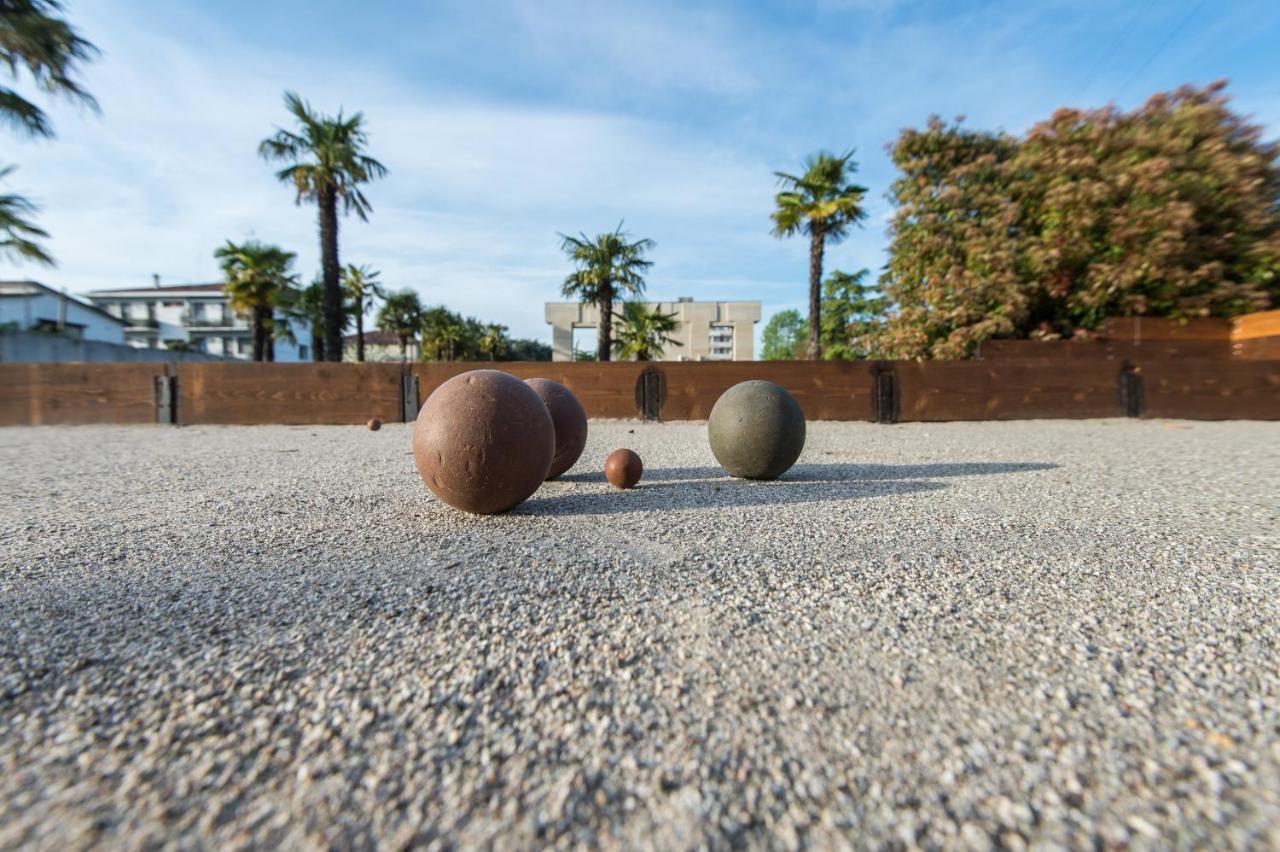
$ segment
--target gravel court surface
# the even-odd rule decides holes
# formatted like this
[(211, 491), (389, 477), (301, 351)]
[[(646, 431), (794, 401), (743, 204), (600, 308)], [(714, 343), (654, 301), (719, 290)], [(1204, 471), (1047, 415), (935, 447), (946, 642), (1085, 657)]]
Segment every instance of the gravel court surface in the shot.
[[(833, 847), (1280, 847), (1280, 424), (1102, 420), (963, 424), (811, 423), (805, 454), (783, 481), (756, 484), (727, 479), (711, 457), (703, 424), (594, 423), (580, 464), (509, 515), (475, 519), (438, 504), (418, 479), (409, 454), (411, 427), (91, 427), (0, 430), (0, 846), (406, 847), (411, 846)], [(618, 493), (600, 475), (604, 455), (619, 445), (637, 450), (648, 467), (639, 489)]]

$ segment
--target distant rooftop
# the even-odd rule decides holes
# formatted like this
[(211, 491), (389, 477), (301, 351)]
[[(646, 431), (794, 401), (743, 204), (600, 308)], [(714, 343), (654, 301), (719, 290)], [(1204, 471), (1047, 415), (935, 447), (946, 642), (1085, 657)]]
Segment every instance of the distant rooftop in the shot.
[(126, 288), (94, 290), (90, 291), (90, 295), (142, 295), (154, 293), (197, 292), (221, 292), (224, 288), (224, 283), (200, 283), (169, 285), (157, 285)]
[[(375, 345), (392, 346), (398, 346), (400, 341), (398, 336), (392, 333), (374, 330), (376, 331), (365, 331), (364, 336), (365, 346)], [(350, 334), (343, 337), (344, 345), (355, 345), (357, 342), (357, 334)]]
[(32, 297), (46, 294), (66, 299), (85, 309), (92, 311), (115, 322), (124, 324), (121, 319), (103, 310), (98, 306), (85, 301), (78, 296), (56, 290), (49, 286), (33, 280), (5, 280), (0, 282), (0, 297)]

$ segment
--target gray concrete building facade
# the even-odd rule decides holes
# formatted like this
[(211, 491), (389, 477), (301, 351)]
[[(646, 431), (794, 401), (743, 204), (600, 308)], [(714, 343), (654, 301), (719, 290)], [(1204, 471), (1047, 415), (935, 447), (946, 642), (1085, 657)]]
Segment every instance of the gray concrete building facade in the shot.
[[(661, 359), (667, 361), (754, 360), (754, 325), (761, 320), (761, 303), (757, 301), (695, 301), (690, 298), (682, 298), (672, 302), (643, 302), (646, 308), (674, 315), (678, 325), (671, 335), (676, 342), (666, 347)], [(552, 326), (552, 361), (571, 361), (574, 357), (574, 329), (598, 329), (600, 317), (598, 307), (574, 302), (548, 302), (545, 306), (546, 322)]]

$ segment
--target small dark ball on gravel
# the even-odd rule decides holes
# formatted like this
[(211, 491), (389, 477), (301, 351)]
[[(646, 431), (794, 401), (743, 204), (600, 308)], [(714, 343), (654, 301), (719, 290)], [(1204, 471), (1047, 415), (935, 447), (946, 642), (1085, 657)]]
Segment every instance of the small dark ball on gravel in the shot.
[(643, 473), (643, 465), (641, 459), (634, 451), (624, 448), (619, 448), (610, 453), (605, 462), (604, 468), (606, 479), (614, 486), (621, 489), (630, 489), (638, 483)]
[(586, 412), (575, 394), (563, 384), (544, 378), (533, 378), (525, 381), (542, 399), (546, 405), (553, 421), (556, 442), (555, 453), (546, 480), (553, 480), (571, 468), (583, 452), (588, 434), (588, 421)]
[(711, 449), (718, 462), (732, 475), (739, 478), (769, 480), (778, 478), (793, 465), (803, 450), (806, 434), (806, 423), (802, 409), (789, 392), (774, 383), (760, 380), (752, 380), (737, 384), (723, 393), (713, 407), (708, 422), (708, 436)]
[(375, 417), (368, 420), (367, 427), (370, 431), (379, 431), (382, 425), (381, 420)]
[(476, 514), (493, 514), (507, 511), (527, 499), (541, 486), (551, 465), (555, 447), (555, 430), (545, 403), (531, 387), (515, 377), (497, 370), (477, 370), (463, 373), (444, 382), (429, 395), (418, 415), (413, 435), (413, 456), (424, 483), (440, 500), (456, 508)]

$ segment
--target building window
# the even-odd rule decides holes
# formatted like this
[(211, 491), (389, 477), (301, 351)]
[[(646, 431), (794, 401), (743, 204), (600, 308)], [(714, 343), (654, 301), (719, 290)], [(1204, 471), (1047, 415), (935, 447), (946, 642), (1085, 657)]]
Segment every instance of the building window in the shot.
[(309, 352), (309, 347), (306, 345), (298, 345), (298, 359), (301, 361), (310, 361)]
[(734, 356), (733, 345), (733, 326), (728, 324), (711, 324), (709, 338), (709, 358), (717, 360), (732, 360)]

